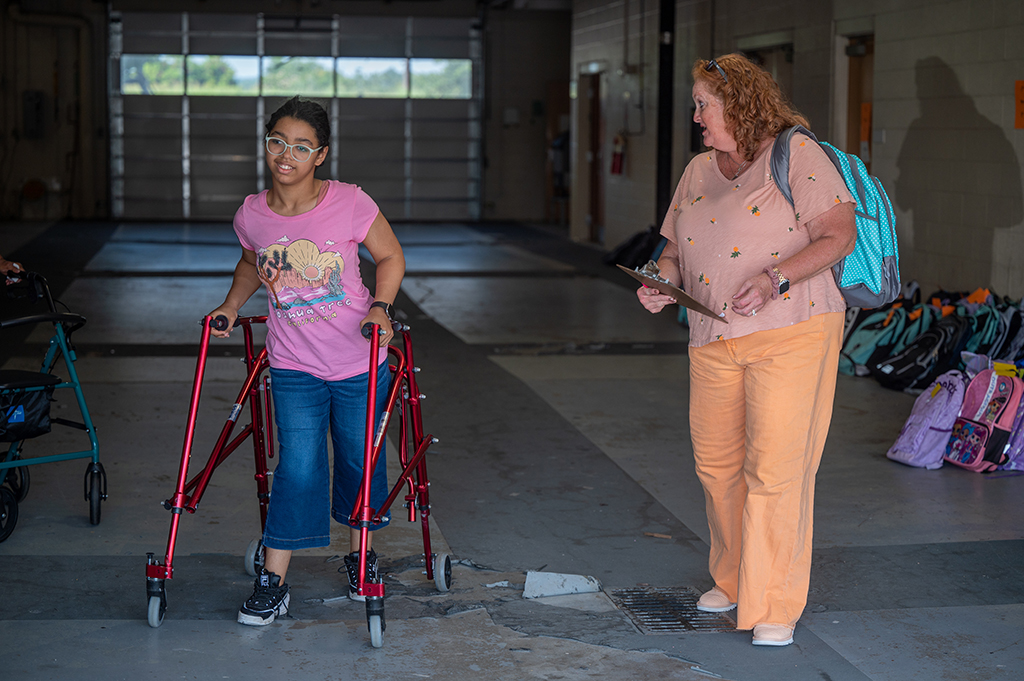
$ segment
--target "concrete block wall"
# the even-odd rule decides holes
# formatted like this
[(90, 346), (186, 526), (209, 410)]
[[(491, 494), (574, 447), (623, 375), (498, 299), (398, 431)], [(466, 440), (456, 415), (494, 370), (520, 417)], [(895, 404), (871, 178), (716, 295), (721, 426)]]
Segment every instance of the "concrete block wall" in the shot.
[[(602, 70), (603, 106), (605, 114), (604, 161), (610, 160), (612, 138), (622, 125), (622, 94), (637, 86), (623, 72), (623, 47), (628, 33), (630, 60), (640, 64), (639, 44), (643, 39), (644, 99), (644, 132), (628, 137), (626, 170), (622, 176), (614, 176), (604, 167), (604, 247), (611, 248), (653, 222), (660, 224), (662, 216), (656, 214), (656, 182), (659, 19), (659, 3), (655, 0), (581, 0), (574, 4), (572, 31), (572, 74), (575, 79), (593, 67)], [(804, 114), (828, 127), (829, 115), (830, 42), (831, 10), (812, 0), (777, 5), (751, 0), (712, 3), (687, 1), (676, 2), (673, 110), (672, 187), (693, 155), (690, 146), (692, 106), (690, 71), (695, 60), (734, 51), (739, 40), (749, 35), (787, 33), (799, 45), (794, 56), (794, 102)], [(574, 170), (572, 237), (586, 241), (590, 230), (586, 222), (590, 200), (587, 161), (581, 145), (586, 146), (585, 121), (574, 130), (573, 141), (577, 166)], [(639, 117), (630, 112), (631, 122)]]
[(1024, 4), (1016, 0), (929, 2), (880, 2), (851, 7), (836, 2), (837, 20), (872, 13), (875, 27), (875, 172), (882, 180), (895, 204), (901, 247), (901, 268), (904, 279), (918, 279), (926, 293), (939, 287), (955, 290), (991, 287), (996, 293), (1018, 298), (1024, 295), (1024, 192), (1021, 167), (1024, 162), (1024, 129), (1014, 128), (1014, 84), (1024, 76)]
[[(574, 3), (572, 30), (572, 54), (571, 77), (579, 82), (581, 73), (601, 72), (601, 105), (604, 121), (603, 149), (601, 156), (604, 203), (604, 246), (610, 248), (661, 219), (655, 215), (656, 189), (657, 119), (658, 6), (656, 0), (627, 1), (586, 0)], [(578, 92), (572, 107), (572, 157), (576, 163), (573, 172), (571, 234), (576, 240), (587, 241), (589, 232), (587, 220), (590, 202), (587, 121), (581, 120), (580, 97)], [(625, 139), (623, 170), (618, 176), (611, 173), (612, 146), (615, 134), (622, 134)]]
[[(837, 47), (849, 35), (875, 34), (872, 172), (881, 179), (896, 207), (903, 280), (917, 279), (926, 293), (938, 288), (965, 289), (987, 286), (1003, 296), (1024, 297), (1024, 219), (1022, 169), (1024, 162), (1024, 130), (1015, 128), (1014, 82), (1024, 77), (1024, 4), (1017, 0), (885, 0), (765, 3), (754, 0), (718, 0), (714, 3), (679, 0), (676, 4), (673, 182), (689, 160), (690, 68), (695, 59), (784, 38), (793, 45), (792, 100), (820, 134), (834, 133), (834, 91), (840, 83)], [(646, 4), (648, 45), (646, 81), (649, 112), (647, 134), (631, 141), (629, 156), (649, 165), (644, 175), (605, 179), (605, 245), (610, 248), (638, 230), (632, 214), (652, 214), (655, 201), (654, 177), (657, 62), (657, 2), (649, 0)], [(605, 68), (608, 102), (621, 90), (615, 68), (621, 60), (624, 16), (637, 16), (641, 0), (582, 0), (574, 4), (572, 28), (572, 71), (574, 79), (589, 62)], [(586, 239), (587, 176), (575, 169), (572, 235)], [(608, 106), (606, 146), (615, 130), (614, 107)], [(580, 136), (574, 131), (574, 145), (580, 144)]]

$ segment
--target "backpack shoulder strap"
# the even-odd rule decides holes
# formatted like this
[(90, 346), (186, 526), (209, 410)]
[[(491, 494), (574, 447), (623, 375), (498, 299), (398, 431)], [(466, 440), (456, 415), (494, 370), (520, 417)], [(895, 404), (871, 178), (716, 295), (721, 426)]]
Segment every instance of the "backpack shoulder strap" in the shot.
[(806, 135), (817, 143), (818, 141), (814, 134), (802, 126), (797, 125), (784, 130), (777, 136), (772, 148), (770, 162), (770, 169), (774, 182), (791, 207), (794, 203), (789, 178), (789, 168), (790, 160), (789, 156), (790, 144), (793, 135), (798, 132)]

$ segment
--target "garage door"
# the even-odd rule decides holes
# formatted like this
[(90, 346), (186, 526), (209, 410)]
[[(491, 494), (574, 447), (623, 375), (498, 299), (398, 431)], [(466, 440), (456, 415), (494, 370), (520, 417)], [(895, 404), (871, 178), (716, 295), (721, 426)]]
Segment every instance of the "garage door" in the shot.
[(320, 101), (332, 117), (331, 153), (316, 176), (358, 184), (372, 196), (389, 219), (472, 220), (480, 216), (481, 168), (481, 54), (479, 33), (471, 18), (356, 17), (277, 17), (268, 15), (112, 12), (110, 24), (111, 197), (114, 217), (146, 219), (230, 219), (246, 195), (266, 189), (262, 143), (267, 118), (284, 100), (297, 94)]

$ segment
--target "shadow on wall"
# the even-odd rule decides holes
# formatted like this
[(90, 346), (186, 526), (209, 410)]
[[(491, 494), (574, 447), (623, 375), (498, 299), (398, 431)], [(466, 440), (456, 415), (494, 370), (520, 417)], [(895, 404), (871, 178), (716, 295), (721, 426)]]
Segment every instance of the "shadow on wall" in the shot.
[(1020, 223), (1024, 218), (1020, 163), (1003, 129), (979, 113), (972, 98), (964, 92), (953, 69), (936, 56), (917, 61), (915, 76), (920, 115), (911, 124), (897, 160), (896, 204), (903, 210), (913, 213), (912, 252), (907, 260), (907, 273), (937, 282), (943, 287), (961, 289), (993, 285), (993, 240), (996, 229), (1007, 229)]

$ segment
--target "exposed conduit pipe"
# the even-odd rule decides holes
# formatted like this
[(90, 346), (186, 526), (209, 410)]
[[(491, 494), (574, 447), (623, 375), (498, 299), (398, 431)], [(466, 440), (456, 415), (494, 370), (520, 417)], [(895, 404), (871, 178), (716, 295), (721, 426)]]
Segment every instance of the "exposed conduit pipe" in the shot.
[[(77, 193), (79, 205), (95, 206), (94, 177), (91, 166), (86, 166), (94, 162), (92, 91), (91, 78), (92, 26), (89, 21), (82, 17), (54, 14), (26, 14), (21, 11), (19, 6), (13, 3), (8, 6), (8, 15), (16, 24), (74, 28), (78, 33), (78, 102), (77, 157), (75, 164), (75, 176), (71, 177), (72, 187), (79, 189), (69, 198), (72, 203), (70, 213), (75, 214), (73, 209)], [(88, 207), (80, 217), (95, 217), (94, 207)]]
[(710, 0), (710, 55), (706, 59), (713, 59), (718, 56), (715, 51), (716, 49), (716, 5), (715, 0)]
[(645, 0), (640, 0), (639, 21), (640, 26), (638, 47), (639, 51), (638, 60), (635, 67), (630, 64), (629, 59), (629, 8), (631, 0), (624, 0), (624, 44), (622, 64), (622, 76), (637, 74), (638, 79), (636, 107), (640, 113), (641, 122), (638, 130), (632, 130), (629, 123), (629, 109), (631, 104), (628, 100), (624, 102), (624, 118), (622, 134), (627, 137), (646, 135), (645, 85), (645, 51), (644, 36), (646, 31), (645, 22), (646, 15)]

